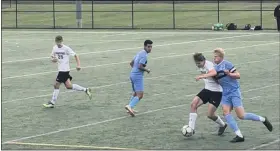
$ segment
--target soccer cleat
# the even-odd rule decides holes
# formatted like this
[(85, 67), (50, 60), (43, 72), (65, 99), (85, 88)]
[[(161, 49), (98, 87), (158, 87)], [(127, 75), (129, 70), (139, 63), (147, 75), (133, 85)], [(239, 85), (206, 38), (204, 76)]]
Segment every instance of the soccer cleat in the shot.
[(54, 104), (49, 101), (48, 103), (42, 105), (46, 108), (54, 108)]
[(87, 88), (86, 91), (85, 91), (91, 101), (92, 98), (91, 89), (89, 88)]
[(230, 141), (231, 143), (244, 142), (245, 140), (244, 136), (242, 137), (237, 136)]
[[(131, 110), (135, 113), (136, 113), (139, 112), (133, 109)], [(129, 111), (126, 112), (129, 113)]]
[(263, 123), (270, 132), (273, 130), (273, 126), (272, 125), (268, 119), (269, 118), (265, 117), (265, 121)]
[(227, 127), (227, 126), (226, 122), (224, 126), (219, 128), (218, 133), (218, 135), (222, 135)]
[(135, 115), (134, 112), (129, 105), (126, 105), (125, 108), (132, 117), (136, 116)]

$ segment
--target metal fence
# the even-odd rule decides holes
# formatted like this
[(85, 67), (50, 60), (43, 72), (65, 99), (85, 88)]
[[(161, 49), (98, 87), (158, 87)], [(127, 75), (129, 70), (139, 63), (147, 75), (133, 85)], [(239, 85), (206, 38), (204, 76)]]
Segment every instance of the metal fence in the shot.
[(243, 28), (245, 24), (260, 25), (265, 29), (276, 29), (276, 25), (274, 20), (273, 13), (274, 9), (279, 2), (275, 0), (251, 0), (243, 1), (221, 0), (164, 0), (158, 1), (148, 0), (144, 1), (136, 0), (88, 0), (50, 0), (46, 1), (30, 0), (2, 0), (2, 28), (19, 28), (32, 29), (36, 28), (45, 29), (52, 29), (56, 28), (63, 29), (74, 29), (78, 28), (89, 29), (210, 29), (213, 24), (218, 23), (226, 24), (231, 22), (236, 23), (239, 29)]

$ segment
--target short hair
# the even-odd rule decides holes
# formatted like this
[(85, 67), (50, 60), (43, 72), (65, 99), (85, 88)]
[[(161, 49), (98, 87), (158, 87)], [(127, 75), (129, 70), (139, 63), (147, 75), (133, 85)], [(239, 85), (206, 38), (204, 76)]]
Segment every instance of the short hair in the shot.
[(224, 58), (225, 52), (223, 48), (216, 48), (215, 50), (214, 48), (214, 53), (217, 53), (220, 57)]
[(154, 43), (150, 40), (145, 40), (144, 45), (145, 46), (147, 46), (148, 44), (152, 44)]
[(202, 53), (195, 53), (193, 56), (194, 61), (200, 61), (198, 62), (202, 61), (205, 61), (206, 59)]
[(55, 37), (55, 41), (57, 42), (58, 41), (63, 41), (63, 37), (59, 35)]

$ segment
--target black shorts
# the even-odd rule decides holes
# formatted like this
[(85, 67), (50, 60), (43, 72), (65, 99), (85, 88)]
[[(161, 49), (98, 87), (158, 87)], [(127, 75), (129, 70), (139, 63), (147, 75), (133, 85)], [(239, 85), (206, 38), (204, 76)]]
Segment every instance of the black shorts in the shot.
[(214, 91), (212, 91), (205, 89), (201, 90), (197, 95), (203, 102), (204, 104), (208, 103), (208, 102), (212, 104), (213, 104), (217, 109), (220, 104), (222, 97), (222, 92)]
[(60, 83), (65, 83), (69, 78), (71, 82), (72, 78), (69, 73), (70, 73), (70, 71), (66, 71), (66, 72), (59, 71), (58, 75), (57, 76), (56, 81)]

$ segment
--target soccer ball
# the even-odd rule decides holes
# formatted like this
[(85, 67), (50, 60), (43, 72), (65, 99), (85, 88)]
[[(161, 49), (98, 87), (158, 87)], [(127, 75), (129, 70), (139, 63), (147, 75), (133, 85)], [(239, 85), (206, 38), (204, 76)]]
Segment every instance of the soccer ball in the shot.
[(182, 134), (186, 137), (190, 137), (194, 134), (194, 130), (188, 125), (184, 125), (186, 126), (183, 126), (181, 130)]

